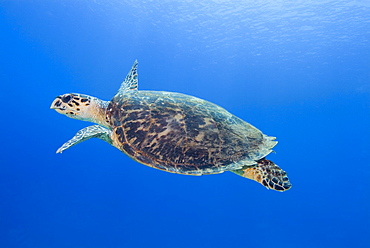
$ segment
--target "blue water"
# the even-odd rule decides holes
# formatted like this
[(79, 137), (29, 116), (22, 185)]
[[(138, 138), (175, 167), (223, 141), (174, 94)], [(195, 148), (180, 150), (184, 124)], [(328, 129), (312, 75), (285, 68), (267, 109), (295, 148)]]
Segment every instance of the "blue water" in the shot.
[[(323, 0), (313, 1), (228, 1), (224, 0), (142, 1), (138, 0), (80, 1), (4, 1), (0, 2), (0, 95), (1, 125), (0, 174), (0, 248), (26, 248), (119, 248), (123, 247), (180, 248), (196, 247), (229, 248), (250, 247), (263, 248), (370, 247), (370, 130), (370, 4), (366, 1)], [(266, 134), (277, 137), (279, 143), (268, 157), (286, 170), (293, 185), (292, 189), (284, 193), (268, 190), (257, 183), (230, 173), (197, 177), (170, 174), (138, 164), (113, 147), (98, 139), (86, 141), (60, 154), (55, 154), (56, 149), (82, 128), (91, 124), (63, 117), (48, 108), (56, 95), (71, 92), (84, 93), (108, 100), (115, 94), (135, 59), (139, 60), (139, 89), (181, 92), (214, 102), (262, 130)]]

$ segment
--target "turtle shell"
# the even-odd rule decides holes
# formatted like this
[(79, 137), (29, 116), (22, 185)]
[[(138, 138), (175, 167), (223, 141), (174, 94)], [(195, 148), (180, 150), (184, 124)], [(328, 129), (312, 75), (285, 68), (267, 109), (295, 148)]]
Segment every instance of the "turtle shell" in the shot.
[(183, 94), (157, 91), (142, 91), (132, 90), (122, 95), (118, 95), (112, 99), (107, 109), (107, 121), (111, 124), (113, 145), (139, 162), (152, 167), (170, 172), (193, 175), (212, 174), (219, 173), (227, 170), (238, 169), (246, 165), (256, 165), (256, 160), (261, 159), (271, 152), (271, 148), (277, 143), (274, 138), (264, 135), (261, 131), (218, 106), (205, 100)]

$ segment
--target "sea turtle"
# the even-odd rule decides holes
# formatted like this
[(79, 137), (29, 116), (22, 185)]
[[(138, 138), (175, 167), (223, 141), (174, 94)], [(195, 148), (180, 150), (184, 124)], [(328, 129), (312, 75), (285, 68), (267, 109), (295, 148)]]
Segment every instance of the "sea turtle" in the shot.
[(60, 153), (72, 146), (91, 138), (95, 137), (103, 140), (120, 150), (136, 161), (154, 168), (169, 172), (188, 175), (196, 175), (217, 174), (226, 171), (230, 171), (240, 176), (254, 180), (268, 188), (283, 192), (291, 188), (287, 173), (271, 161), (265, 159), (277, 142), (274, 137), (265, 135), (261, 131), (215, 104), (195, 97), (184, 94), (160, 91), (138, 91), (137, 61), (135, 61), (118, 92), (111, 101), (104, 101), (88, 95), (71, 93), (57, 96), (53, 102), (50, 108), (68, 117), (75, 119), (97, 123), (98, 125), (89, 126), (78, 131), (75, 136), (60, 147), (56, 153)]

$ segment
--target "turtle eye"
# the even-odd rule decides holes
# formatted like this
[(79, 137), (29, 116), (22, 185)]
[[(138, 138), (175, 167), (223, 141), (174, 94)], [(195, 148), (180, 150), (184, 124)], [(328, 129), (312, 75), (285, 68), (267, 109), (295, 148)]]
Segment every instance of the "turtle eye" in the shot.
[(64, 96), (62, 97), (62, 101), (65, 103), (67, 103), (71, 100), (71, 96), (69, 95)]

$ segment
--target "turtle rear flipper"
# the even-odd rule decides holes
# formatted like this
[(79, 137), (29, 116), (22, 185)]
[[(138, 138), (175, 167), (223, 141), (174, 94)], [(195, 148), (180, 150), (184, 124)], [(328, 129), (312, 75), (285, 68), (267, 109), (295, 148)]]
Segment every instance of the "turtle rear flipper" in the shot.
[(247, 167), (242, 169), (236, 170), (231, 171), (235, 173), (240, 176), (254, 180), (260, 183), (267, 188), (279, 191), (285, 191), (291, 188), (292, 186), (287, 176), (287, 173), (278, 166), (271, 161), (264, 158), (257, 161), (257, 165), (252, 167)]

